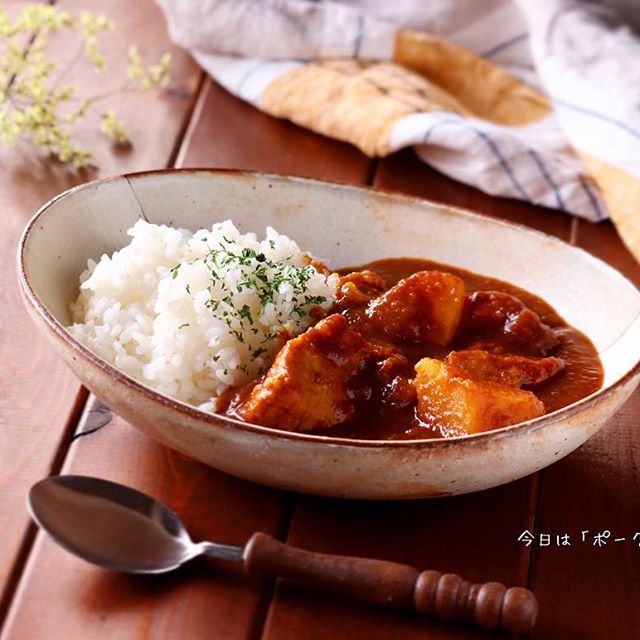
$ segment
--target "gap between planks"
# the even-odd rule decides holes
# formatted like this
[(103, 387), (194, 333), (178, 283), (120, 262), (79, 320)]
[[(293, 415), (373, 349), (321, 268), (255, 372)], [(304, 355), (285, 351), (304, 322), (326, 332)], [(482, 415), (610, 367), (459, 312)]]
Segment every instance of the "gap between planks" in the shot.
[[(258, 610), (254, 618), (247, 640), (261, 640), (264, 636), (267, 620), (272, 607), (274, 603), (278, 578), (274, 578), (263, 588), (263, 592)], [(298, 498), (296, 494), (283, 492), (285, 505), (281, 524), (275, 536), (279, 541), (286, 542), (288, 539), (294, 513), (298, 502)]]
[[(38, 528), (33, 521), (29, 522), (3, 591), (0, 595), (0, 633), (4, 625), (9, 608), (17, 590), (19, 582), (33, 546)], [(63, 430), (63, 437), (59, 446), (55, 453), (46, 475), (50, 476), (58, 474), (62, 467), (74, 432), (83, 413), (89, 394), (85, 388), (80, 386), (75, 398), (68, 418)]]
[(181, 138), (178, 140), (174, 150), (174, 156), (172, 166), (177, 167), (183, 167), (187, 152), (189, 148), (189, 144), (200, 120), (210, 87), (212, 82), (203, 71), (200, 81), (191, 113), (183, 129)]
[(201, 114), (202, 108), (208, 89), (207, 74), (201, 70), (199, 81), (191, 103), (175, 141), (174, 147), (169, 157), (167, 164), (167, 168), (182, 168), (185, 155), (189, 141)]
[[(545, 469), (541, 469), (535, 473), (531, 481), (531, 492), (530, 497), (531, 513), (527, 529), (531, 532), (535, 532), (541, 517), (543, 488)], [(527, 588), (532, 590), (534, 581), (534, 576), (538, 558), (538, 552), (535, 545), (531, 545), (531, 547), (523, 546), (523, 567), (521, 577), (521, 584), (526, 584)], [(568, 243), (572, 246), (576, 246), (580, 221), (577, 216), (572, 216), (570, 224)], [(533, 636), (530, 633), (524, 636), (527, 640)]]

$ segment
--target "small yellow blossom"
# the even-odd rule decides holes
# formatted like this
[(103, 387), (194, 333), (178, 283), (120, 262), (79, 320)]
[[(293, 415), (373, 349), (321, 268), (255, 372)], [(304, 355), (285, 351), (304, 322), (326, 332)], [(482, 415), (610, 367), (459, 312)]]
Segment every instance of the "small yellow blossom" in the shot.
[(125, 144), (129, 142), (129, 136), (124, 126), (117, 118), (114, 110), (109, 108), (102, 116), (100, 128), (108, 137), (118, 144)]
[(154, 86), (165, 87), (168, 83), (170, 66), (171, 62), (171, 53), (164, 53), (157, 64), (153, 64), (146, 67), (144, 66), (140, 52), (136, 45), (131, 45), (128, 52), (128, 57), (129, 63), (127, 69), (127, 74), (129, 78), (138, 82), (142, 88), (146, 90)]
[[(85, 58), (99, 71), (107, 69), (107, 61), (100, 49), (100, 38), (103, 33), (115, 29), (115, 24), (106, 17), (82, 10), (76, 17), (54, 5), (42, 4), (27, 4), (20, 15), (12, 21), (0, 5), (0, 145), (14, 146), (19, 140), (25, 140), (45, 150), (60, 161), (82, 167), (94, 160), (93, 153), (73, 141), (76, 123), (95, 113), (96, 103), (104, 97), (81, 97), (78, 87), (60, 81), (68, 69), (60, 71), (57, 64), (48, 57), (49, 35), (62, 30), (73, 30), (79, 32), (83, 40)], [(145, 66), (137, 47), (131, 47), (127, 75), (143, 89), (165, 86), (168, 80), (171, 57), (165, 53), (156, 64)], [(129, 137), (123, 123), (119, 121), (113, 109), (106, 109), (100, 116), (100, 129), (111, 139), (119, 144), (129, 143)]]

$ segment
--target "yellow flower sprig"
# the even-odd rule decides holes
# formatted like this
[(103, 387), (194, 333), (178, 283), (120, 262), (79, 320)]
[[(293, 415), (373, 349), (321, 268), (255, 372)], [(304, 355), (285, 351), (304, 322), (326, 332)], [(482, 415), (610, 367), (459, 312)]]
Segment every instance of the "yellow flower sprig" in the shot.
[[(120, 89), (100, 96), (81, 97), (79, 88), (62, 80), (71, 67), (82, 57), (88, 60), (98, 73), (107, 69), (107, 61), (100, 49), (100, 37), (103, 32), (113, 30), (116, 26), (110, 19), (82, 10), (77, 18), (52, 5), (34, 4), (25, 6), (21, 14), (12, 21), (0, 6), (0, 145), (12, 146), (21, 140), (25, 140), (45, 150), (60, 161), (79, 167), (89, 164), (95, 158), (92, 152), (73, 140), (76, 124), (98, 110), (100, 130), (116, 144), (128, 144), (130, 140), (124, 124), (119, 121), (114, 110), (109, 108), (101, 112), (97, 105), (112, 94), (132, 89), (132, 82), (142, 91), (167, 85), (171, 58), (166, 52), (156, 64), (145, 66), (137, 47), (130, 47), (127, 74), (129, 82)], [(82, 39), (81, 56), (76, 56), (63, 71), (47, 54), (50, 35), (63, 30), (79, 31)]]

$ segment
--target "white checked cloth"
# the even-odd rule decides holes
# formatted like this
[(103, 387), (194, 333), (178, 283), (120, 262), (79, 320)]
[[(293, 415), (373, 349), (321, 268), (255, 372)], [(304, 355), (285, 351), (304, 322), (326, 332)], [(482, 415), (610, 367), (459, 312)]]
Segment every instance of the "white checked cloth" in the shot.
[[(471, 84), (490, 86), (493, 66), (517, 78), (516, 92), (522, 84), (533, 89), (549, 106), (542, 116), (525, 122), (505, 123), (504, 118), (441, 106), (415, 110), (394, 119), (374, 149), (332, 129), (298, 111), (284, 116), (321, 132), (354, 142), (370, 155), (384, 155), (406, 146), (414, 147), (419, 157), (445, 174), (495, 195), (516, 198), (575, 214), (596, 222), (611, 215), (633, 250), (640, 246), (636, 208), (640, 207), (640, 159), (640, 40), (633, 29), (640, 29), (640, 6), (638, 0), (590, 2), (577, 0), (431, 0), (426, 3), (409, 0), (343, 0), (339, 2), (300, 0), (157, 0), (166, 14), (173, 39), (190, 50), (211, 76), (232, 93), (260, 108), (273, 113), (266, 97), (273, 84), (320, 60), (340, 59), (403, 63), (398, 57), (398, 34), (407, 31), (434, 34), (467, 50), (491, 64), (479, 69), (468, 65), (468, 74), (486, 74), (468, 79)], [(464, 105), (464, 99), (448, 86), (446, 90)]]

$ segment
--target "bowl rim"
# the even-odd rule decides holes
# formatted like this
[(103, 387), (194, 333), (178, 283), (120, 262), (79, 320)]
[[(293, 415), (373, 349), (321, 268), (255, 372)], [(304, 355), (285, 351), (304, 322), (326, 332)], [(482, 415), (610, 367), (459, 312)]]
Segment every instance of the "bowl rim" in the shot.
[[(349, 438), (288, 431), (247, 422), (221, 414), (213, 414), (158, 392), (129, 376), (90, 350), (72, 336), (63, 324), (55, 318), (37, 296), (29, 280), (25, 252), (29, 237), (38, 221), (57, 201), (74, 196), (76, 192), (113, 182), (126, 181), (132, 190), (131, 180), (153, 176), (205, 174), (312, 184), (321, 188), (327, 186), (385, 196), (411, 204), (426, 205), (439, 209), (445, 209), (465, 218), (480, 219), (495, 225), (513, 228), (539, 236), (547, 241), (575, 252), (621, 280), (634, 290), (640, 299), (640, 290), (618, 270), (579, 247), (574, 246), (554, 236), (519, 223), (493, 218), (465, 208), (452, 206), (419, 197), (368, 186), (353, 185), (348, 183), (267, 172), (222, 168), (192, 168), (186, 167), (131, 172), (89, 181), (61, 192), (40, 206), (23, 230), (18, 244), (16, 270), (24, 302), (34, 309), (54, 335), (90, 364), (149, 400), (198, 422), (224, 429), (235, 429), (277, 439), (345, 447), (368, 448), (405, 448), (409, 449), (438, 448), (466, 445), (481, 445), (488, 441), (499, 440), (542, 429), (558, 420), (576, 415), (613, 395), (640, 374), (640, 352), (635, 363), (619, 380), (569, 405), (534, 419), (498, 429), (467, 435), (444, 438), (430, 438), (387, 440)], [(625, 331), (606, 348), (610, 348), (624, 335)]]

